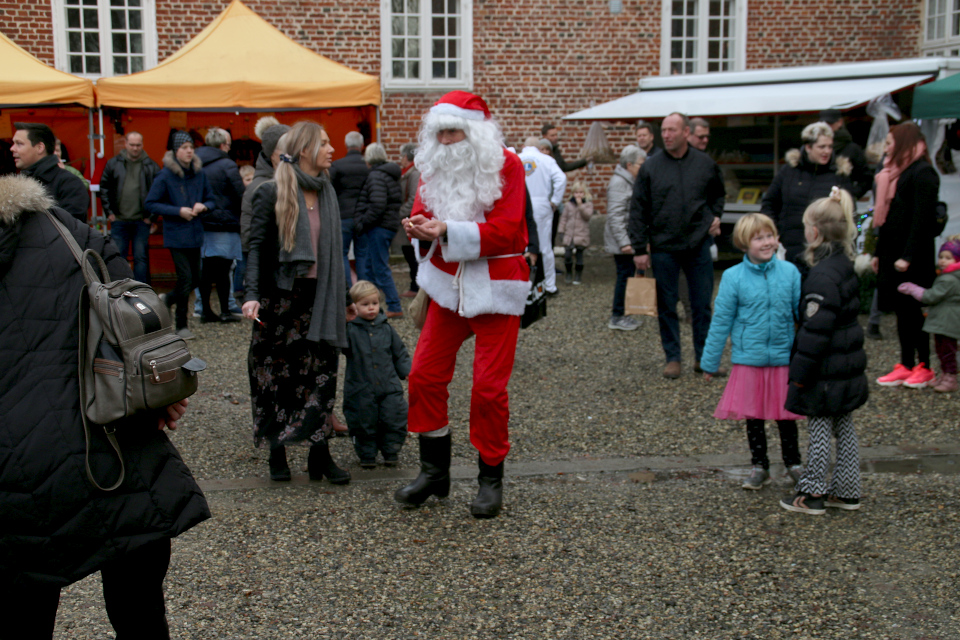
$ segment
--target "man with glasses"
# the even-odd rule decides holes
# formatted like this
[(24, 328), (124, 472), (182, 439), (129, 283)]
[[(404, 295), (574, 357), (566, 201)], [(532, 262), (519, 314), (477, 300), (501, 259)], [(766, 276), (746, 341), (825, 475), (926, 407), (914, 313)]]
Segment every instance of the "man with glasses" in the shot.
[(692, 147), (705, 152), (709, 142), (710, 136), (710, 127), (709, 122), (702, 118), (697, 117), (690, 119), (691, 130), (692, 132), (688, 138), (688, 142)]

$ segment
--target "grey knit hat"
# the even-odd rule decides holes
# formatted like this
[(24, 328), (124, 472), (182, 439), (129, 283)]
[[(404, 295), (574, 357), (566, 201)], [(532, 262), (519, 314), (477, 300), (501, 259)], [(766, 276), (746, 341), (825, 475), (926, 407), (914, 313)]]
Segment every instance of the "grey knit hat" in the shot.
[(178, 130), (173, 133), (170, 139), (170, 150), (176, 152), (184, 143), (189, 143), (193, 144), (193, 139), (190, 134), (184, 131)]
[(277, 124), (266, 129), (263, 134), (261, 139), (263, 152), (266, 157), (271, 157), (275, 150), (281, 136), (291, 129), (290, 125), (281, 124)]

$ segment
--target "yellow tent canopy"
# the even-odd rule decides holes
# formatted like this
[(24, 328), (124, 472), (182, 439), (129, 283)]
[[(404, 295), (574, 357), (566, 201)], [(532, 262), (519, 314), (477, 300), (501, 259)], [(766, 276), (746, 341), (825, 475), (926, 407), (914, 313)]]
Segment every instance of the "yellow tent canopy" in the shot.
[(0, 32), (0, 103), (0, 107), (28, 106), (46, 104), (78, 104), (88, 107), (94, 107), (94, 92), (92, 82), (52, 68), (25, 51)]
[(145, 109), (182, 110), (263, 110), (332, 108), (349, 106), (380, 105), (379, 79), (334, 62), (296, 43), (269, 24), (238, 0), (234, 0), (221, 14), (186, 45), (153, 69), (125, 76), (99, 79), (97, 85), (98, 104), (104, 106)]

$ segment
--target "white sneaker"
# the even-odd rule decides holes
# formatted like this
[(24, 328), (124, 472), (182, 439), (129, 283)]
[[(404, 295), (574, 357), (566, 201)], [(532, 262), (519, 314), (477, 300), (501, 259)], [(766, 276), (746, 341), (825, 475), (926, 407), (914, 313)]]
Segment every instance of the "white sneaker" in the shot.
[(194, 339), (195, 335), (187, 328), (184, 328), (176, 330), (176, 335), (182, 339), (187, 340)]
[(622, 330), (627, 331), (636, 330), (639, 325), (634, 323), (629, 316), (612, 316), (607, 325), (610, 330)]

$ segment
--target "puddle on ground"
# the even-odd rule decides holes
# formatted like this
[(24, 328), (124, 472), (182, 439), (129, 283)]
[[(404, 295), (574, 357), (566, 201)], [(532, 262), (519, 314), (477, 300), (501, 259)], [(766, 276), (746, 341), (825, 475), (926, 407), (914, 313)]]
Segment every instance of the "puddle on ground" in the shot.
[(955, 475), (960, 474), (960, 459), (955, 456), (925, 456), (920, 458), (875, 460), (866, 460), (861, 462), (861, 470), (866, 473), (886, 473), (913, 474), (936, 473), (946, 475)]

